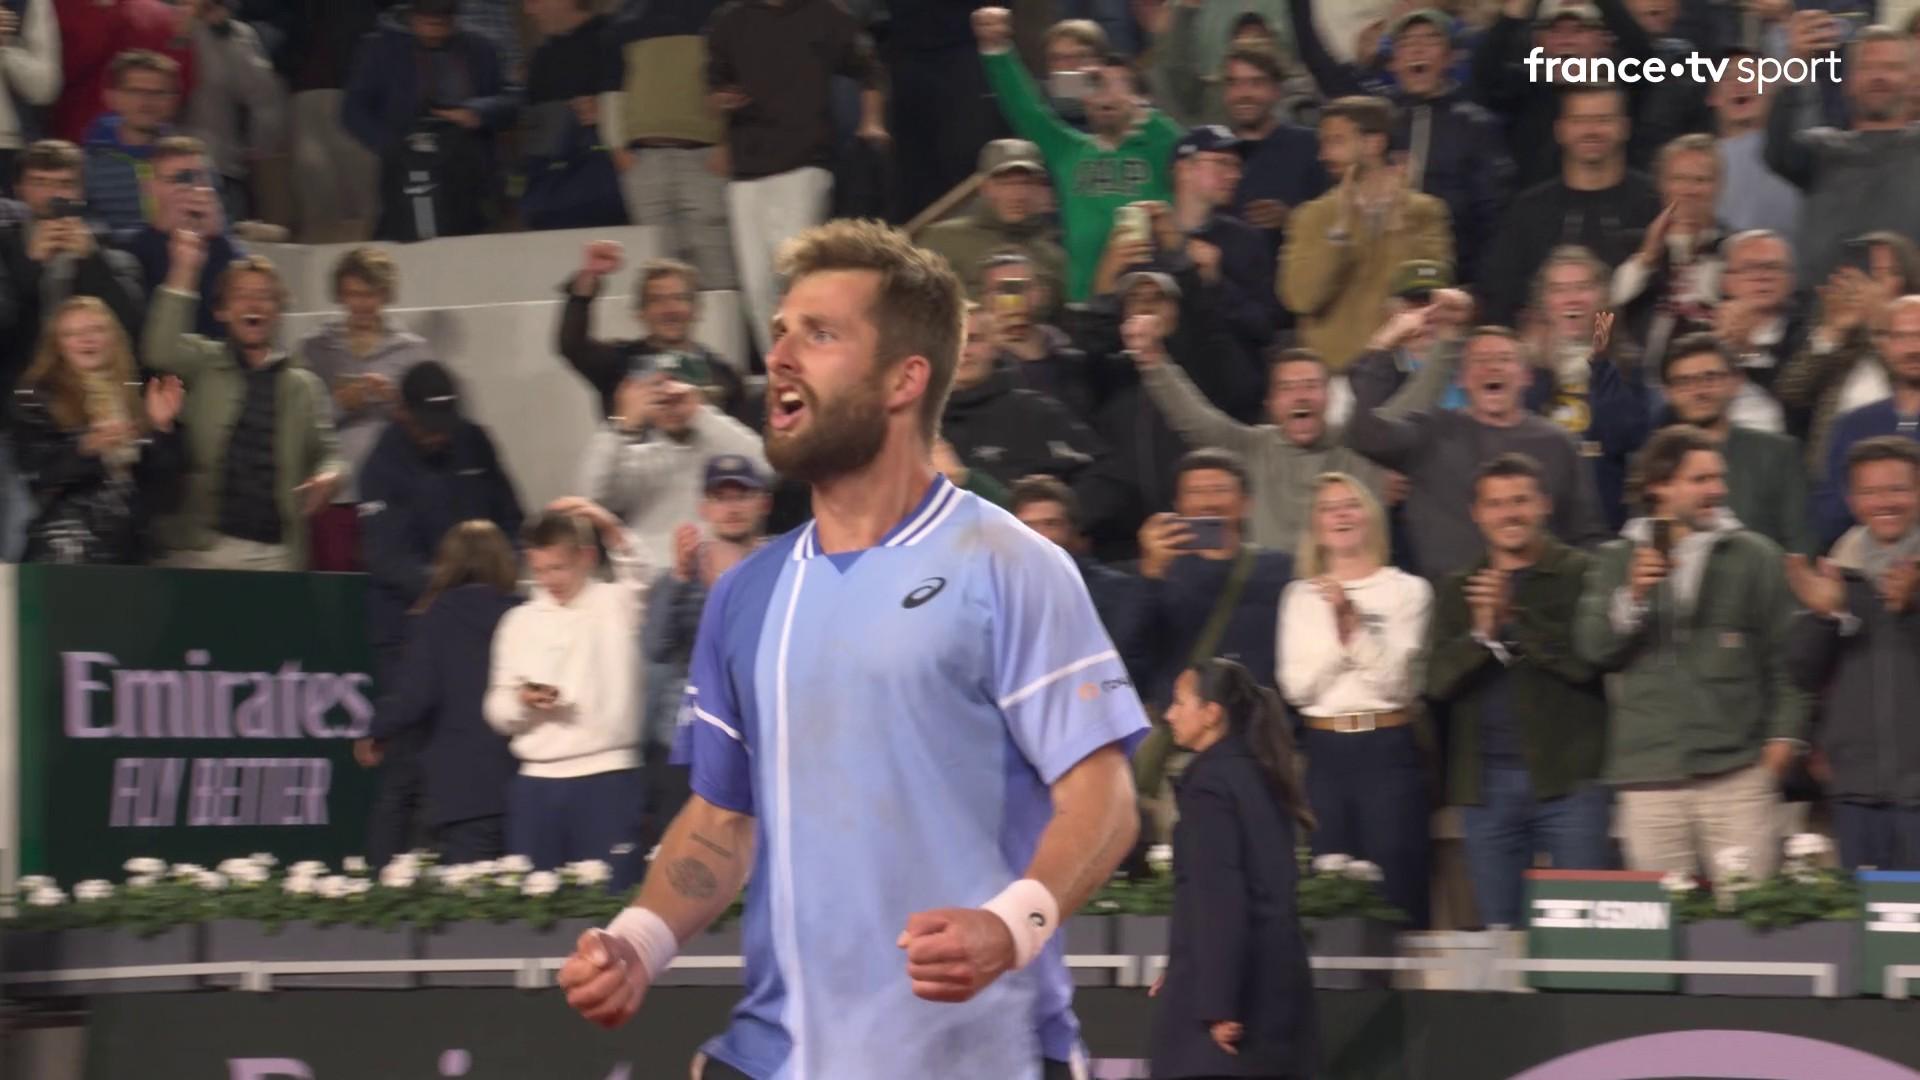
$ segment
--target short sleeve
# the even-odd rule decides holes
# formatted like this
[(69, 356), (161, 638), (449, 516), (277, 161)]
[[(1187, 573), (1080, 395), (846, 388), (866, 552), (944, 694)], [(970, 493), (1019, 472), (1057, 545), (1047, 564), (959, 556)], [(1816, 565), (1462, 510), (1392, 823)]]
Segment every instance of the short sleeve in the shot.
[(688, 678), (670, 760), (673, 764), (690, 766), (691, 791), (721, 809), (747, 814), (754, 813), (750, 752), (746, 742), (748, 729), (741, 716), (727, 653), (728, 632), (726, 615), (730, 579), (722, 579), (709, 597), (701, 619), (691, 659)]
[(1149, 727), (1144, 709), (1122, 659), (1101, 622), (1080, 573), (1063, 550), (1031, 536), (1018, 538), (994, 561), (992, 604), (992, 692), (1015, 744), (1049, 786), (1096, 750), (1117, 742), (1129, 754)]

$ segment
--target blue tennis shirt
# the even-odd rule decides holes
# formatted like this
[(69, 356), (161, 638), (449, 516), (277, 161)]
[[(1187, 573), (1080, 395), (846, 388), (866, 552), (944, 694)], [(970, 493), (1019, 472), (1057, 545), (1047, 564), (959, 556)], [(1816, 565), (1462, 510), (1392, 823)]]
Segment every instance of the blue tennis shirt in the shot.
[(1041, 1059), (1074, 1060), (1080, 1044), (1060, 935), (1024, 970), (1008, 973), (967, 1004), (932, 1003), (913, 997), (897, 939), (912, 912), (983, 904), (1023, 874), (1052, 815), (1049, 786), (1094, 751), (1117, 742), (1129, 751), (1146, 729), (1145, 713), (1069, 555), (998, 508), (937, 478), (919, 505), (874, 548), (822, 555), (811, 523), (768, 544), (720, 579), (707, 602), (694, 651), (676, 756), (690, 764), (692, 790), (716, 806), (755, 815), (757, 841), (743, 924), (746, 990), (728, 1029), (705, 1052), (759, 1080), (897, 1080), (901, 1077), (1038, 1078)]

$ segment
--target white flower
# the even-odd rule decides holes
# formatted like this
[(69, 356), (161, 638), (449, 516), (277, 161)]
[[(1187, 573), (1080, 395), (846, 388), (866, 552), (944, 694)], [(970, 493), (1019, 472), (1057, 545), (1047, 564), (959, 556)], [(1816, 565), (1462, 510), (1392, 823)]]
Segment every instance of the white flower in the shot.
[(184, 879), (196, 879), (201, 875), (207, 872), (205, 868), (197, 864), (185, 863), (178, 863), (171, 866), (171, 873), (175, 878)]
[(1728, 880), (1743, 879), (1749, 876), (1752, 870), (1752, 855), (1748, 848), (1735, 846), (1723, 849), (1715, 856), (1716, 870), (1721, 877)]
[(325, 863), (313, 859), (294, 863), (288, 870), (289, 877), (316, 879), (327, 874), (328, 868)]
[(471, 863), (446, 867), (442, 870), (441, 881), (448, 888), (456, 891), (465, 889), (480, 877)]
[(264, 868), (270, 869), (278, 864), (279, 860), (272, 853), (254, 853), (248, 857), (254, 863)]
[(1818, 884), (1823, 876), (1819, 869), (1802, 863), (1795, 863), (1789, 867), (1787, 874), (1794, 881), (1801, 884)]
[(112, 896), (114, 890), (112, 884), (104, 880), (94, 879), (78, 883), (74, 888), (74, 897), (81, 902), (93, 902), (107, 899)]
[(29, 905), (37, 907), (56, 907), (65, 903), (67, 898), (65, 893), (57, 887), (49, 886), (43, 886), (34, 889), (28, 894), (27, 901)]
[(1313, 859), (1312, 868), (1315, 873), (1338, 874), (1344, 873), (1349, 865), (1353, 860), (1346, 854), (1324, 854)]
[(610, 880), (611, 872), (610, 866), (602, 860), (590, 859), (571, 863), (565, 868), (567, 876), (576, 883), (583, 886), (595, 886), (604, 884)]
[(206, 891), (222, 891), (227, 888), (229, 881), (226, 875), (217, 872), (203, 871), (194, 878), (198, 887)]
[(1146, 853), (1146, 861), (1149, 867), (1157, 871), (1164, 871), (1171, 866), (1173, 854), (1171, 844), (1157, 844), (1149, 847)]
[(346, 879), (344, 890), (345, 897), (349, 899), (355, 899), (363, 896), (371, 890), (373, 884), (370, 880), (360, 877), (351, 877)]
[(315, 886), (317, 892), (320, 897), (331, 900), (343, 899), (347, 894), (347, 886), (350, 879), (342, 875), (330, 875), (318, 880)]
[(314, 894), (316, 890), (316, 880), (313, 876), (301, 875), (287, 877), (283, 883), (283, 889), (288, 895), (305, 896)]
[(530, 859), (524, 855), (512, 854), (499, 859), (497, 865), (497, 872), (507, 874), (525, 874), (531, 872), (534, 868)]
[(130, 888), (146, 888), (156, 885), (160, 879), (158, 874), (139, 874), (129, 878), (126, 884)]
[(233, 858), (224, 861), (217, 867), (217, 871), (237, 883), (249, 885), (265, 884), (270, 875), (269, 869), (250, 858)]
[(500, 862), (489, 860), (482, 860), (464, 865), (468, 868), (474, 876), (490, 877), (500, 872)]
[(127, 860), (123, 867), (128, 874), (147, 875), (158, 875), (164, 873), (167, 869), (167, 864), (160, 859), (149, 857), (138, 857)]
[(542, 897), (551, 895), (559, 889), (561, 881), (557, 874), (547, 871), (538, 871), (527, 875), (521, 887), (522, 894), (531, 897)]
[(1832, 842), (1822, 834), (1808, 832), (1796, 834), (1788, 838), (1786, 845), (1786, 853), (1788, 857), (1796, 859), (1809, 859), (1824, 856), (1832, 850)]
[(20, 877), (16, 883), (16, 890), (22, 894), (28, 894), (41, 889), (56, 887), (57, 883), (53, 877), (41, 875), (29, 875)]
[(1384, 877), (1382, 870), (1374, 863), (1363, 860), (1351, 860), (1344, 869), (1345, 876), (1353, 880), (1372, 882), (1381, 882)]
[(1675, 871), (1670, 871), (1663, 876), (1660, 883), (1661, 888), (1669, 894), (1682, 894), (1694, 891), (1699, 883), (1690, 875)]
[(419, 881), (419, 871), (415, 866), (395, 860), (382, 870), (379, 879), (381, 885), (395, 889), (410, 889)]
[(366, 874), (369, 869), (366, 859), (360, 856), (348, 856), (343, 859), (342, 867), (345, 873), (355, 875)]

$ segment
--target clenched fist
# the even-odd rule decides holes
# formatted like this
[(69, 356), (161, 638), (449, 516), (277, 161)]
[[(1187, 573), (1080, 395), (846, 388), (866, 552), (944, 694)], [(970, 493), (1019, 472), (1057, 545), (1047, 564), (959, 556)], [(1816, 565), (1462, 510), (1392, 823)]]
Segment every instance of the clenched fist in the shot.
[(986, 7), (975, 10), (972, 17), (974, 31), (981, 51), (988, 52), (1004, 51), (1010, 46), (1012, 38), (1012, 19), (1010, 10), (1003, 7)]

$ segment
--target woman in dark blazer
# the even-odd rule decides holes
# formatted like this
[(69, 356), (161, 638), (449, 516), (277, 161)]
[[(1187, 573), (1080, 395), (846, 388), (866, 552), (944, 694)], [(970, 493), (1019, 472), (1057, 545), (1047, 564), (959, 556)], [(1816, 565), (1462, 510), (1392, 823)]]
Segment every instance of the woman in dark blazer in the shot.
[(1196, 753), (1177, 787), (1179, 816), (1174, 835), (1174, 901), (1168, 968), (1153, 992), (1160, 999), (1154, 1025), (1151, 1075), (1156, 1078), (1249, 1077), (1300, 1080), (1318, 1072), (1318, 1046), (1311, 974), (1296, 903), (1298, 829), (1312, 827), (1282, 701), (1239, 664), (1214, 658), (1179, 675), (1167, 716), (1176, 743)]
[(506, 738), (486, 724), (482, 707), (490, 670), (492, 637), (502, 616), (521, 601), (516, 593), (517, 563), (513, 547), (499, 527), (488, 521), (472, 520), (453, 527), (441, 541), (427, 589), (412, 612), (398, 686), (383, 687), (368, 739), (355, 746), (361, 765), (378, 765), (384, 743), (409, 730), (427, 731), (422, 763), (431, 846), (446, 865), (495, 859), (505, 854), (504, 825), (507, 786), (519, 767)]

